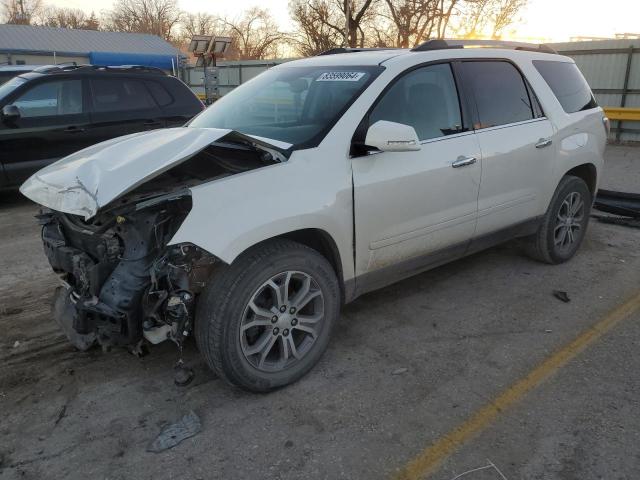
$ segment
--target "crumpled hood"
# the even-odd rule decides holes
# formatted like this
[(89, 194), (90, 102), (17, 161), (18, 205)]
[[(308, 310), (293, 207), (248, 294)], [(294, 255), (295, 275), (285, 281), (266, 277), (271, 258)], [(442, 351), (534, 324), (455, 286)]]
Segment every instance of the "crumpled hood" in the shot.
[[(40, 170), (30, 177), (20, 188), (21, 193), (35, 202), (56, 211), (80, 215), (87, 219), (93, 217), (100, 208), (145, 182), (193, 156), (214, 142), (230, 134), (232, 130), (225, 129), (180, 127), (132, 134), (109, 140), (81, 150), (54, 163)], [(253, 139), (258, 143), (264, 143), (264, 139)]]

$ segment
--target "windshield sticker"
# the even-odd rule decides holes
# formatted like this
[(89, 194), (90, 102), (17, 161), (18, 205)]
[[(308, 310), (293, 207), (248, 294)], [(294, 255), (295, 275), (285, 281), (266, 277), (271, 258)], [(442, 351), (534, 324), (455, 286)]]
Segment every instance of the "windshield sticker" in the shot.
[(315, 81), (349, 81), (356, 82), (360, 80), (365, 74), (364, 72), (355, 72), (338, 71), (334, 72), (326, 72), (321, 74)]

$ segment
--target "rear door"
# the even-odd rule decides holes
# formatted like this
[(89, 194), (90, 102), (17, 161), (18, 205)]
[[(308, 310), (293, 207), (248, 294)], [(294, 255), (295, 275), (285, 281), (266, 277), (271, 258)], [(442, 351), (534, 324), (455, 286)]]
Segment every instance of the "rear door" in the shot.
[(18, 185), (36, 171), (60, 158), (70, 154), (91, 144), (91, 140), (87, 136), (88, 120), (86, 91), (83, 87), (83, 80), (78, 78), (49, 78), (33, 83), (8, 98), (4, 105), (12, 104), (18, 107), (21, 117), (13, 123), (1, 122), (0, 127), (0, 162), (3, 164), (9, 185)]
[(479, 239), (492, 233), (521, 224), (543, 214), (547, 207), (544, 202), (548, 182), (552, 175), (554, 155), (553, 141), (554, 129), (550, 121), (545, 117), (533, 92), (517, 67), (511, 62), (504, 60), (483, 60), (479, 61), (465, 61), (461, 63), (465, 86), (475, 108), (474, 126), (482, 154), (482, 172), (478, 204), (478, 219), (475, 237)]
[(164, 127), (165, 123), (162, 117), (161, 111), (148, 90), (143, 80), (136, 77), (126, 77), (120, 74), (89, 78), (91, 97), (91, 135), (94, 143), (132, 133)]

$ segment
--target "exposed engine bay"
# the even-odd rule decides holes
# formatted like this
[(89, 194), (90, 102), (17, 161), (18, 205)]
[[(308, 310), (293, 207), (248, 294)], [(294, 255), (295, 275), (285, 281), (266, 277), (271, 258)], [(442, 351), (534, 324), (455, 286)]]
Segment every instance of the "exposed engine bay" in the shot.
[(143, 338), (154, 344), (169, 339), (181, 348), (183, 340), (192, 332), (196, 300), (216, 266), (223, 263), (207, 252), (192, 244), (167, 245), (191, 210), (192, 202), (189, 187), (280, 162), (282, 158), (249, 142), (221, 142), (211, 144), (188, 159), (159, 174), (98, 211), (97, 215), (87, 220), (78, 215), (46, 209), (39, 215), (45, 252), (54, 271), (60, 275), (63, 287), (58, 290), (54, 312), (56, 319), (74, 345), (82, 351), (97, 343), (104, 347), (119, 346), (140, 347)]

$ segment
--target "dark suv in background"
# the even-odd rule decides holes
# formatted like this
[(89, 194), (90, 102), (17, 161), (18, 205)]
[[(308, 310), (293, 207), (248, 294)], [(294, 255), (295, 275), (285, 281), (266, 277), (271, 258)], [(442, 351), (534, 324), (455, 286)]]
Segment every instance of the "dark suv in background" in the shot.
[(182, 125), (204, 108), (203, 104), (184, 83), (158, 69), (138, 66), (110, 67), (86, 66), (48, 66), (17, 76), (0, 86), (0, 187), (18, 186), (37, 170), (63, 157), (88, 146), (119, 136), (152, 129)]

